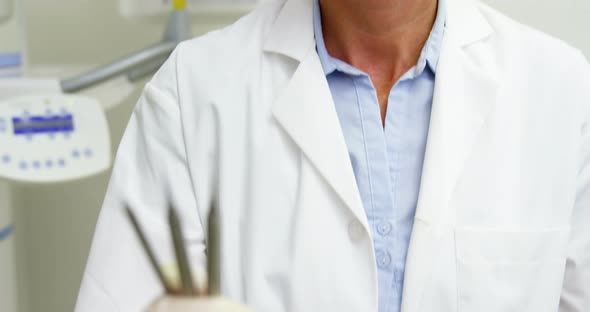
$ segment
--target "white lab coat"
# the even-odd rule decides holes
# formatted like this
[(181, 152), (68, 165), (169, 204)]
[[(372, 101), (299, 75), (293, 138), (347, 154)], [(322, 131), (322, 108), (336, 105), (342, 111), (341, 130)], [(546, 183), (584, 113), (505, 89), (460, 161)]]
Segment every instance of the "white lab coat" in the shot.
[[(262, 7), (230, 27), (181, 44), (145, 90), (132, 117), (117, 156), (112, 179), (100, 217), (77, 305), (77, 311), (140, 311), (162, 292), (122, 208), (126, 202), (135, 209), (163, 264), (173, 260), (166, 220), (167, 197), (181, 212), (194, 267), (203, 267), (206, 259), (206, 218), (210, 201), (219, 196), (222, 227), (222, 291), (227, 296), (250, 305), (258, 311), (377, 311), (377, 274), (371, 236), (328, 85), (315, 50), (311, 0), (291, 0)], [(439, 66), (420, 195), (405, 276), (402, 312), (546, 312), (590, 312), (590, 67), (580, 52), (559, 41), (516, 23), (484, 5), (468, 0), (448, 0), (447, 26)]]

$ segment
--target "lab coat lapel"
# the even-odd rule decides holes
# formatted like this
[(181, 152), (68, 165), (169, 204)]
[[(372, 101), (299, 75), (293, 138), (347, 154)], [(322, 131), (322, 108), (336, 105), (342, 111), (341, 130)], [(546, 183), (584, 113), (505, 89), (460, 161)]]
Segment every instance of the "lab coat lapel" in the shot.
[(281, 91), (273, 106), (272, 111), (275, 118), (344, 203), (364, 226), (368, 233), (368, 222), (364, 212), (350, 161), (348, 157), (348, 152), (328, 84), (315, 48), (312, 19), (313, 15), (313, 2), (309, 0), (289, 0), (285, 4), (276, 21), (265, 45), (265, 51), (282, 54), (300, 62), (285, 89)]
[(316, 54), (312, 51), (300, 64), (293, 77), (273, 108), (273, 114), (287, 133), (288, 133), (334, 190), (362, 223), (367, 224), (348, 154), (346, 146), (329, 88), (319, 60)]
[(437, 256), (440, 236), (443, 230), (453, 224), (454, 212), (450, 204), (454, 189), (464, 169), (466, 162), (478, 140), (478, 136), (492, 110), (496, 100), (497, 80), (491, 70), (480, 66), (482, 59), (485, 63), (485, 55), (480, 55), (476, 52), (470, 52), (469, 48), (492, 34), (492, 29), (475, 6), (471, 2), (459, 0), (449, 0), (448, 5), (447, 25), (436, 78), (436, 83), (430, 128), (417, 211), (407, 260), (402, 308), (403, 312), (419, 312), (423, 293), (431, 275)]

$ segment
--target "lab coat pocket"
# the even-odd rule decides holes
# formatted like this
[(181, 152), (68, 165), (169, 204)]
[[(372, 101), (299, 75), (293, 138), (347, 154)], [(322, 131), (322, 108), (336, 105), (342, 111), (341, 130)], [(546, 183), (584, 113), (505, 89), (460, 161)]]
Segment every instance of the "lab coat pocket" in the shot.
[(520, 231), (508, 231), (471, 228), (457, 230), (455, 234), (457, 266), (458, 311), (463, 312), (534, 312), (556, 312), (558, 307), (564, 272), (569, 228), (542, 230)]

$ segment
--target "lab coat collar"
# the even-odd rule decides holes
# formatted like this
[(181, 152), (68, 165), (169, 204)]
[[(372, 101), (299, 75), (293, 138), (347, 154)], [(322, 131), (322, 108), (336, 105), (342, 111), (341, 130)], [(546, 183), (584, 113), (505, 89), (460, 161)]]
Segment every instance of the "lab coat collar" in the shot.
[[(344, 235), (348, 230), (354, 240), (365, 238), (364, 243), (370, 246), (369, 250), (373, 250), (370, 227), (364, 210), (345, 141), (328, 84), (321, 65), (320, 60), (313, 46), (303, 58), (284, 89), (279, 91), (278, 96), (272, 107), (272, 113), (277, 122), (302, 152), (302, 158), (313, 168), (314, 175), (317, 179), (325, 181), (326, 189), (330, 198), (342, 204), (342, 213), (346, 220), (341, 230), (345, 228)], [(369, 281), (373, 281), (374, 289), (377, 288), (376, 269), (372, 267), (373, 275), (366, 277)], [(373, 253), (358, 256), (368, 257), (369, 263), (376, 263)], [(368, 298), (377, 307), (377, 294), (375, 290), (373, 298)], [(321, 206), (311, 208), (320, 210), (326, 208)]]
[(414, 226), (407, 258), (402, 305), (402, 312), (419, 312), (425, 289), (436, 265), (436, 259), (441, 246), (440, 241), (443, 234), (453, 230), (456, 225), (453, 198), (458, 191), (456, 188), (472, 153), (480, 139), (480, 135), (496, 104), (499, 85), (498, 75), (493, 66), (484, 67), (480, 64), (494, 64), (493, 60), (476, 45), (486, 43), (485, 39), (493, 35), (493, 30), (474, 4), (468, 0), (449, 0), (448, 19), (437, 73), (430, 127)]
[(419, 307), (425, 287), (432, 273), (440, 246), (439, 242), (443, 234), (453, 230), (456, 224), (453, 200), (457, 192), (457, 185), (479, 140), (480, 134), (493, 110), (497, 100), (497, 93), (499, 82), (493, 70), (481, 68), (476, 60), (484, 56), (474, 51), (469, 52), (461, 48), (449, 36), (444, 39), (439, 67), (437, 73), (429, 133), (414, 226), (407, 258), (402, 306), (402, 312), (415, 312), (420, 311)]
[(327, 81), (324, 75), (320, 60), (313, 48), (302, 60), (285, 89), (281, 91), (272, 109), (273, 115), (323, 177), (366, 229), (367, 236), (370, 233), (366, 216), (364, 211), (344, 138)]
[(482, 40), (488, 37), (493, 33), (493, 29), (481, 12), (477, 5), (482, 5), (476, 0), (447, 0), (447, 12), (446, 31), (445, 36), (453, 36), (459, 46), (463, 48), (471, 44)]
[(266, 52), (277, 53), (293, 58), (299, 62), (298, 66), (285, 89), (280, 91), (277, 99), (272, 108), (273, 115), (317, 170), (343, 202), (358, 222), (363, 225), (365, 233), (369, 237), (370, 232), (368, 221), (364, 211), (345, 142), (329, 87), (316, 51), (313, 28), (313, 0), (287, 0), (273, 27), (265, 46)]
[(264, 47), (264, 51), (282, 54), (292, 58), (298, 61), (302, 61), (309, 51), (315, 47), (313, 24), (313, 0), (286, 0), (277, 18), (271, 27), (271, 31), (265, 41)]

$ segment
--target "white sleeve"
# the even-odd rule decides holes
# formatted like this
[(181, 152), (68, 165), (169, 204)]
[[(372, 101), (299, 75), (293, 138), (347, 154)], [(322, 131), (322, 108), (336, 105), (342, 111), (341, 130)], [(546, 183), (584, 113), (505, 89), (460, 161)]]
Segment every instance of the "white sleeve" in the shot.
[(581, 130), (582, 140), (580, 152), (581, 156), (580, 161), (579, 180), (575, 205), (571, 223), (572, 227), (571, 236), (568, 248), (568, 253), (565, 276), (560, 305), (560, 312), (585, 312), (590, 311), (590, 66), (586, 61), (582, 61), (583, 66), (582, 75), (578, 77), (577, 82), (582, 82), (579, 99), (582, 103), (582, 116), (586, 116)]
[(75, 310), (80, 312), (101, 311), (142, 311), (164, 292), (123, 209), (127, 204), (134, 210), (162, 265), (170, 265), (174, 260), (167, 221), (168, 202), (174, 203), (181, 216), (193, 266), (203, 265), (205, 261), (204, 235), (196, 203), (194, 187), (187, 160), (178, 90), (177, 60), (180, 48), (175, 51), (167, 62), (145, 89), (132, 115), (118, 151), (110, 183), (100, 215)]

